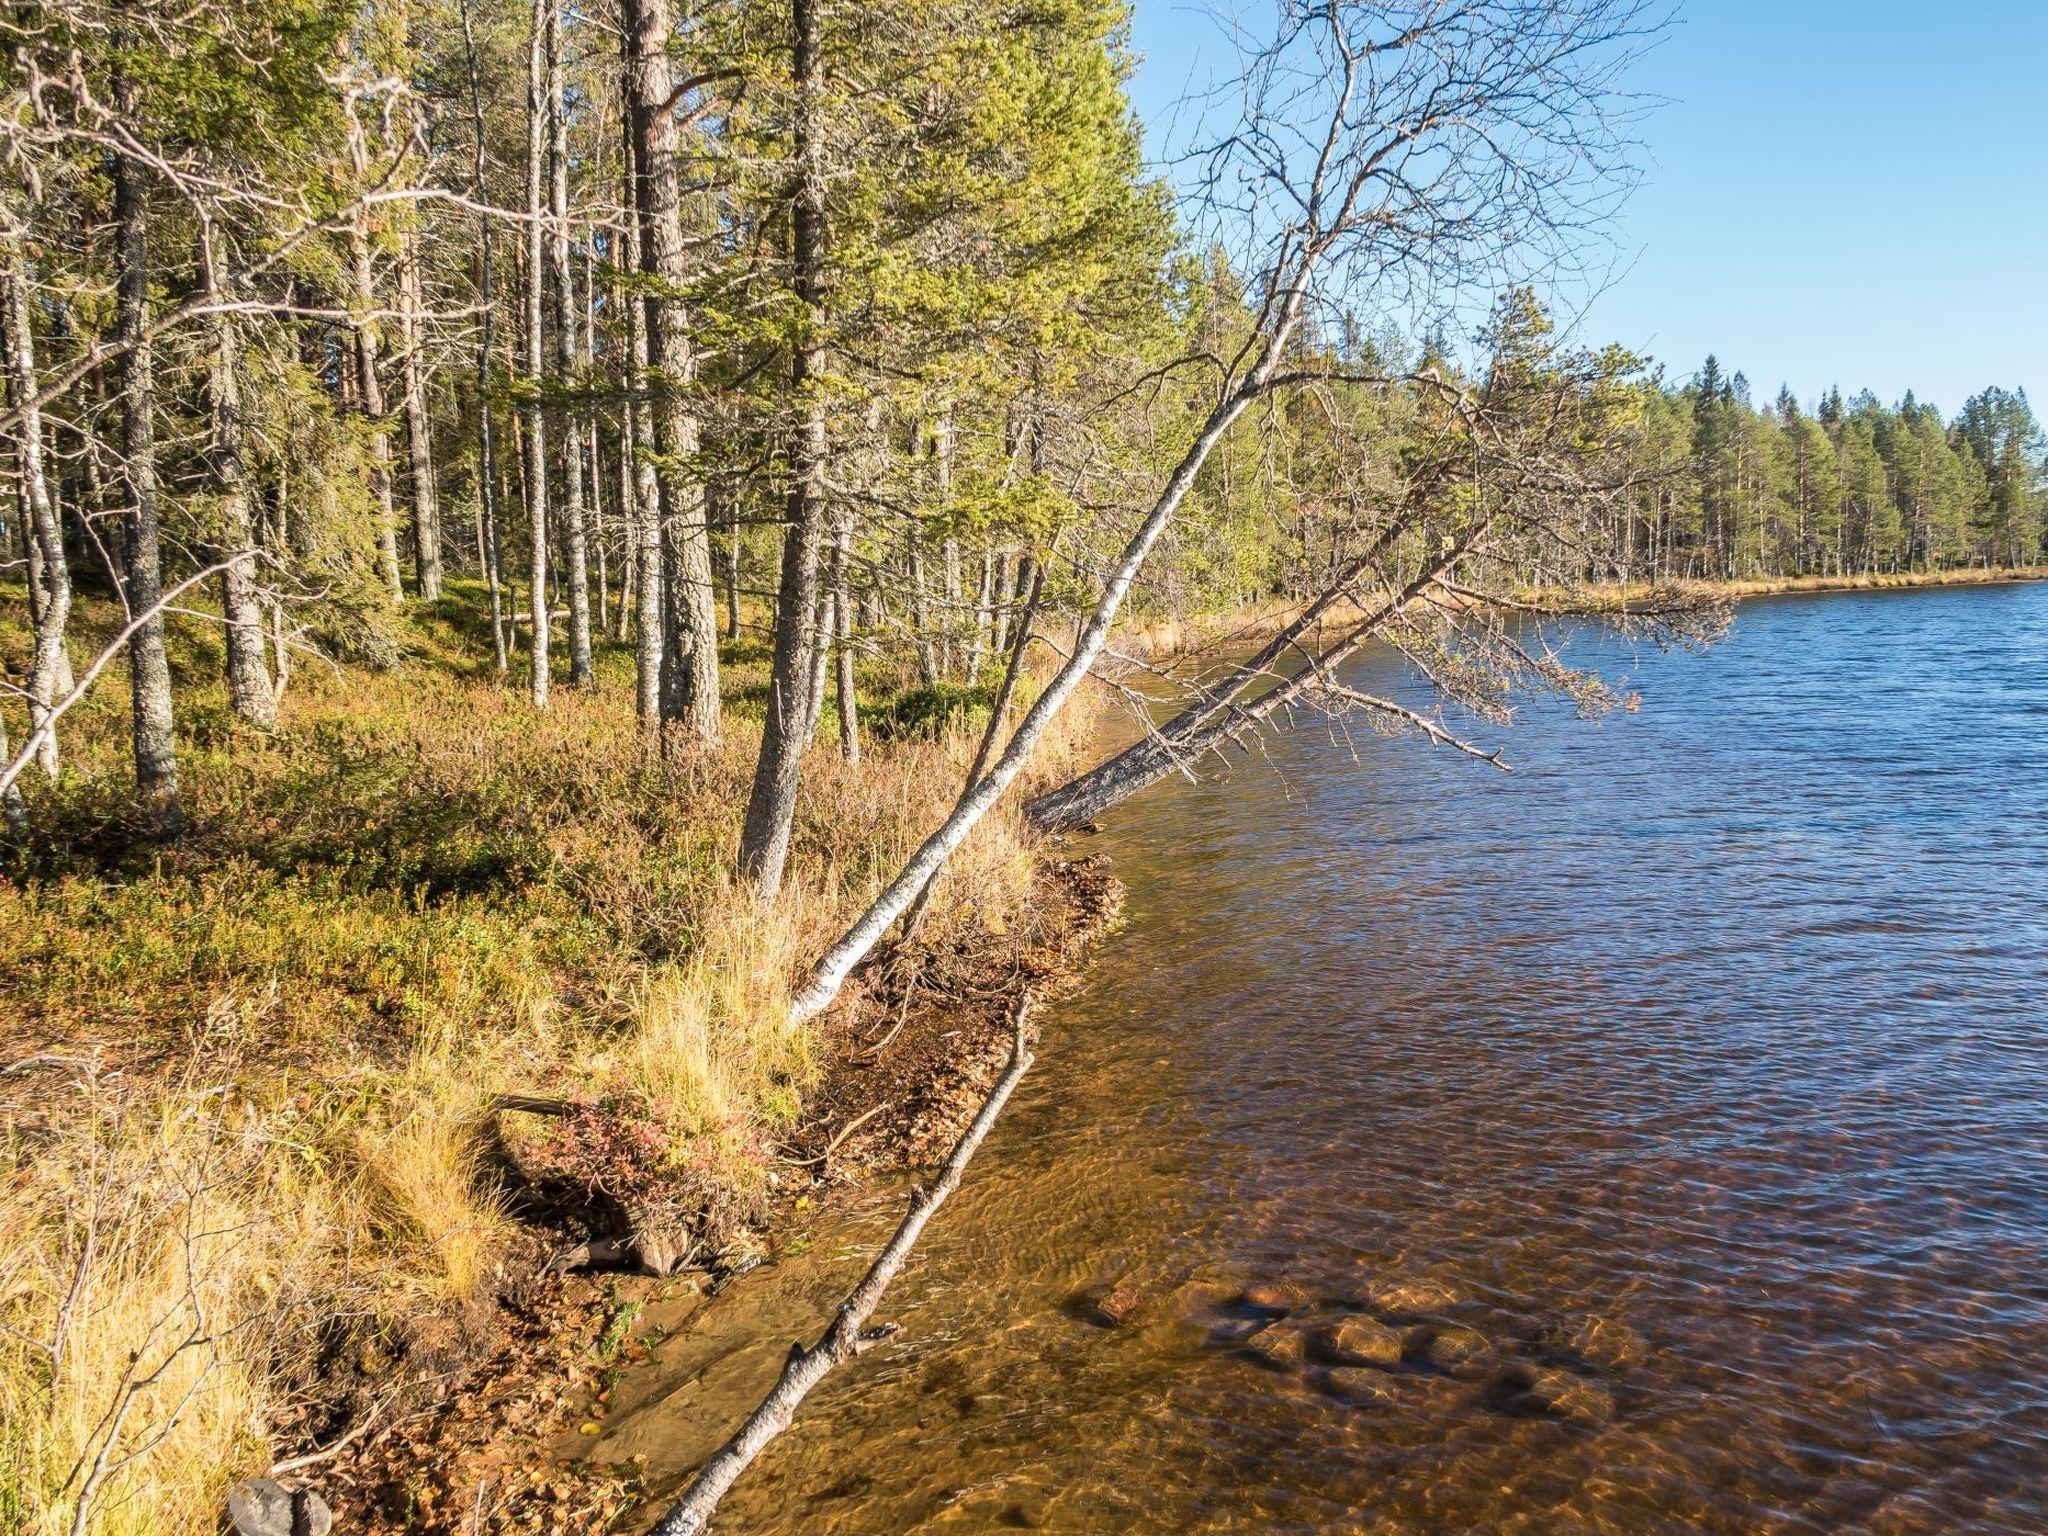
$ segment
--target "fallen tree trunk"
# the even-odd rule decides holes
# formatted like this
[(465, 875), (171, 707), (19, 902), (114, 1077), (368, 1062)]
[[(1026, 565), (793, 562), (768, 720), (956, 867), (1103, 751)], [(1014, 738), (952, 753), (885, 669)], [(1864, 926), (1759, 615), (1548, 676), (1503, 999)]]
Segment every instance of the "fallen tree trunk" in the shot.
[(957, 1188), (969, 1162), (1033, 1060), (1028, 1001), (1018, 1006), (1009, 1062), (969, 1127), (963, 1132), (930, 1188), (915, 1189), (906, 1216), (853, 1292), (840, 1305), (834, 1320), (817, 1343), (807, 1349), (795, 1345), (775, 1385), (738, 1431), (702, 1468), (653, 1530), (653, 1536), (699, 1536), (735, 1481), (769, 1444), (789, 1427), (802, 1400), (831, 1370), (895, 1332), (893, 1325), (871, 1330), (867, 1323), (932, 1216)]

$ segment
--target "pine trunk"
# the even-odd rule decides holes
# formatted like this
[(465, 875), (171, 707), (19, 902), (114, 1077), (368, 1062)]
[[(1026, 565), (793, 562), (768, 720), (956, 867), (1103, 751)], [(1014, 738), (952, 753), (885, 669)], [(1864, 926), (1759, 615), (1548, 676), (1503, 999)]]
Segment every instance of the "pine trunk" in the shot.
[(793, 79), (796, 96), (792, 145), (798, 176), (790, 229), (794, 296), (801, 311), (799, 334), (791, 350), (790, 397), (799, 415), (789, 448), (791, 484), (779, 584), (767, 716), (741, 840), (741, 869), (764, 897), (778, 893), (785, 869), (812, 706), (810, 695), (821, 538), (824, 518), (823, 473), (827, 449), (827, 422), (819, 383), (825, 243), (823, 154), (818, 107), (823, 82), (820, 69), (817, 0), (792, 0)]
[(134, 756), (139, 795), (147, 828), (156, 837), (175, 836), (182, 820), (174, 736), (172, 686), (163, 614), (154, 611), (161, 603), (162, 567), (154, 420), (155, 402), (154, 349), (148, 334), (148, 213), (143, 164), (127, 155), (114, 156), (114, 215), (118, 240), (118, 321), (123, 346), (121, 412), (126, 502), (126, 599), (131, 615), (150, 614), (131, 636), (129, 652)]
[(226, 680), (231, 710), (241, 719), (265, 731), (276, 725), (276, 697), (269, 672), (264, 617), (256, 576), (253, 500), (244, 449), (245, 428), (239, 389), (240, 329), (236, 316), (224, 313), (211, 318), (214, 347), (208, 378), (211, 436), (209, 468), (220, 503), (222, 558), (231, 561), (221, 575), (221, 597), (226, 629)]
[[(571, 387), (580, 373), (578, 307), (570, 256), (568, 178), (569, 148), (563, 32), (562, 0), (550, 0), (548, 14), (548, 95), (551, 119), (551, 269), (556, 301), (556, 356), (559, 384)], [(582, 426), (573, 407), (562, 412), (563, 497), (561, 519), (565, 550), (568, 599), (570, 685), (588, 689), (593, 681), (591, 646), (585, 491), (582, 458)]]
[(675, 552), (676, 580), (664, 595), (674, 612), (672, 628), (680, 643), (680, 666), (667, 703), (684, 732), (702, 744), (716, 743), (722, 727), (714, 597), (706, 503), (694, 461), (699, 451), (699, 428), (685, 392), (694, 378), (695, 361), (683, 295), (690, 271), (682, 221), (673, 99), (675, 84), (668, 54), (671, 26), (669, 0), (624, 0), (627, 94), (633, 130), (641, 269), (650, 281), (643, 324), (651, 367), (653, 447), (657, 456), (662, 531)]
[(550, 107), (547, 92), (547, 41), (553, 0), (533, 0), (528, 57), (528, 167), (526, 211), (528, 215), (524, 299), (524, 357), (529, 395), (523, 409), (523, 460), (530, 543), (529, 580), (531, 647), (530, 697), (535, 708), (548, 707), (551, 648), (548, 578), (549, 513), (545, 415), (539, 396), (546, 383), (544, 323), (545, 251), (545, 183), (548, 152)]

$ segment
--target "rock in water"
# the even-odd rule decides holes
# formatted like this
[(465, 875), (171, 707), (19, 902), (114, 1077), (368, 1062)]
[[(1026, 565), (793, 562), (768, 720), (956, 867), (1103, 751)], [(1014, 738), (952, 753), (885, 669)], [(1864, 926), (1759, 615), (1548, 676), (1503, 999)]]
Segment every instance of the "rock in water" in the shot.
[(1606, 1318), (1590, 1317), (1571, 1322), (1560, 1322), (1547, 1325), (1537, 1334), (1537, 1342), (1543, 1350), (1594, 1366), (1610, 1369), (1634, 1363), (1643, 1356), (1643, 1342), (1627, 1325)]
[(1299, 1289), (1290, 1285), (1275, 1283), (1261, 1283), (1246, 1287), (1237, 1298), (1239, 1305), (1257, 1310), (1281, 1313), (1290, 1311), (1300, 1304), (1303, 1298)]
[(1485, 1337), (1473, 1329), (1457, 1326), (1442, 1326), (1413, 1330), (1405, 1341), (1406, 1355), (1450, 1376), (1468, 1379), (1486, 1374), (1492, 1367), (1495, 1356), (1493, 1347)]
[(1243, 1348), (1263, 1364), (1276, 1369), (1293, 1369), (1303, 1364), (1306, 1354), (1306, 1338), (1299, 1329), (1289, 1326), (1273, 1326), (1262, 1329), (1244, 1341)]
[(1419, 1317), (1440, 1313), (1455, 1305), (1457, 1297), (1449, 1288), (1429, 1279), (1416, 1277), (1381, 1277), (1368, 1282), (1366, 1289), (1367, 1298), (1376, 1309), (1391, 1317)]
[(1351, 1315), (1325, 1327), (1315, 1334), (1315, 1344), (1324, 1357), (1341, 1366), (1391, 1366), (1399, 1363), (1403, 1356), (1404, 1340), (1397, 1330), (1370, 1318)]
[(1097, 1293), (1091, 1298), (1093, 1319), (1104, 1327), (1123, 1327), (1142, 1320), (1142, 1314), (1145, 1310), (1145, 1296), (1136, 1285), (1125, 1281)]
[(1397, 1394), (1393, 1382), (1381, 1372), (1372, 1368), (1337, 1366), (1323, 1373), (1318, 1382), (1324, 1390), (1360, 1406), (1387, 1404), (1396, 1400)]
[(305, 1488), (292, 1493), (269, 1478), (255, 1478), (235, 1487), (228, 1500), (228, 1521), (238, 1536), (328, 1536), (333, 1524), (331, 1509), (317, 1492)]
[(1503, 1372), (1497, 1382), (1500, 1405), (1509, 1411), (1540, 1415), (1594, 1427), (1609, 1422), (1615, 1413), (1612, 1392), (1602, 1383), (1560, 1368), (1516, 1364)]

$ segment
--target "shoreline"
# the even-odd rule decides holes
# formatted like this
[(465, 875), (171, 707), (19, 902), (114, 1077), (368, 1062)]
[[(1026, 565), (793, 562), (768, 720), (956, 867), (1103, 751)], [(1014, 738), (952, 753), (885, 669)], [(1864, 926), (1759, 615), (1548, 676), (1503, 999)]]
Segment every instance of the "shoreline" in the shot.
[[(503, 1306), (502, 1342), (447, 1375), (439, 1399), (380, 1426), (343, 1452), (319, 1482), (340, 1520), (365, 1533), (464, 1536), (488, 1530), (569, 1534), (608, 1524), (634, 1509), (640, 1491), (634, 1478), (558, 1452), (577, 1432), (596, 1433), (619, 1381), (649, 1358), (648, 1346), (703, 1322), (727, 1286), (754, 1266), (717, 1274), (695, 1271), (663, 1277), (624, 1272), (551, 1273), (542, 1261)], [(808, 1099), (805, 1118), (781, 1151), (794, 1176), (780, 1181), (762, 1231), (768, 1263), (781, 1251), (802, 1252), (809, 1227), (874, 1178), (917, 1168), (942, 1158), (1008, 1059), (1012, 1010), (1063, 995), (1080, 981), (1092, 951), (1118, 921), (1124, 892), (1100, 858), (1068, 859), (1041, 853), (1025, 918), (1008, 946), (947, 944), (879, 955), (857, 979), (859, 993), (832, 1018), (825, 1075)], [(794, 1319), (791, 1334), (806, 1336), (829, 1319)]]
[[(1705, 580), (1682, 579), (1665, 584), (1684, 590), (1722, 596), (1734, 601), (1755, 597), (1867, 591), (1900, 591), (1957, 586), (2011, 585), (2048, 581), (2048, 565), (1973, 567), (1942, 571), (1858, 573), (1842, 575), (1744, 578)], [(1595, 590), (1624, 597), (1644, 594), (1656, 589), (1652, 583), (1636, 581), (1605, 585)]]

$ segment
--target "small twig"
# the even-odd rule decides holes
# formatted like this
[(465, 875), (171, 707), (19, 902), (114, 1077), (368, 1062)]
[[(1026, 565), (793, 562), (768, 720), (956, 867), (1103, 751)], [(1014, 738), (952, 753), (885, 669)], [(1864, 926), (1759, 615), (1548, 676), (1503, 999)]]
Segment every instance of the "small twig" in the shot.
[(515, 1111), (547, 1116), (564, 1117), (575, 1114), (580, 1106), (571, 1100), (519, 1094), (499, 1094), (490, 1103), (491, 1112)]
[(888, 1102), (876, 1105), (849, 1122), (837, 1133), (820, 1153), (812, 1157), (803, 1159), (783, 1158), (784, 1162), (793, 1167), (808, 1167), (825, 1162), (830, 1156), (854, 1131), (888, 1107)]
[(399, 1389), (394, 1389), (366, 1412), (354, 1426), (328, 1445), (316, 1451), (277, 1462), (270, 1466), (266, 1475), (273, 1478), (324, 1462), (338, 1455), (350, 1445), (367, 1433), (382, 1413), (397, 1397)]

